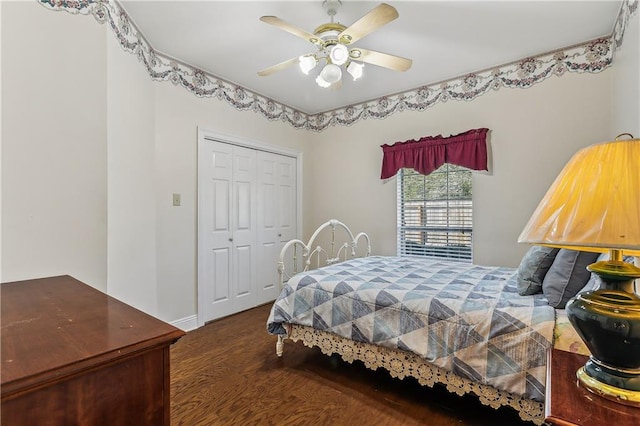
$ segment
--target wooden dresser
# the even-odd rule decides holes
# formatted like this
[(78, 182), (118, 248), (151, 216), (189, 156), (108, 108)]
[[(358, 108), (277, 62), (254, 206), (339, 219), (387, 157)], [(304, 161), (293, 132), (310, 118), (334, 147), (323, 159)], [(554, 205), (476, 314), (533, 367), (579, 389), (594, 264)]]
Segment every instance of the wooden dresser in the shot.
[(0, 284), (1, 310), (1, 425), (169, 425), (170, 345), (186, 333), (121, 302), (69, 276), (61, 276)]

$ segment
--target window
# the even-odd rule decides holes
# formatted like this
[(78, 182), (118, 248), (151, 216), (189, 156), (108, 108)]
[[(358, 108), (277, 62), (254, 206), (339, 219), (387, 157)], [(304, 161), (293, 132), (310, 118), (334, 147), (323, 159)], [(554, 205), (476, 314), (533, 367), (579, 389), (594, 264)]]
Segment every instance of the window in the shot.
[(420, 256), (470, 262), (472, 258), (472, 182), (471, 170), (460, 166), (445, 164), (427, 176), (422, 175), (411, 169), (402, 169), (398, 176), (398, 256)]

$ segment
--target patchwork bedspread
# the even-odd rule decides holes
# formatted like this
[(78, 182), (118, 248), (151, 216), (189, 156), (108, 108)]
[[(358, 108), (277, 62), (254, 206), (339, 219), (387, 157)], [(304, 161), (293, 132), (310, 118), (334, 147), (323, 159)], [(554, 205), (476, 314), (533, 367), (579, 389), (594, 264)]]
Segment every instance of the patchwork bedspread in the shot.
[(266, 328), (270, 334), (286, 334), (283, 323), (299, 324), (334, 333), (349, 339), (413, 352), (434, 364), (468, 379), (490, 385), (502, 390), (539, 401), (544, 401), (546, 350), (552, 343), (554, 324), (554, 309), (548, 305), (543, 295), (521, 296), (517, 293), (515, 268), (491, 267), (416, 258), (371, 256), (348, 261), (299, 274), (290, 279), (273, 305)]

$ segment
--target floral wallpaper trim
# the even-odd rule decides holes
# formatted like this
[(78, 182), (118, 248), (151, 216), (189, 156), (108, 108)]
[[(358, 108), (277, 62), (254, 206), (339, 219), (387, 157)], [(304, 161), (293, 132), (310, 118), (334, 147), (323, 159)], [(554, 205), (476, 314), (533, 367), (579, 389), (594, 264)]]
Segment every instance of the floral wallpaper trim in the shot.
[(75, 14), (92, 14), (99, 23), (108, 23), (123, 49), (137, 56), (153, 80), (170, 81), (175, 85), (179, 85), (199, 97), (213, 97), (226, 102), (238, 110), (250, 110), (260, 114), (269, 120), (286, 122), (295, 128), (322, 131), (331, 126), (341, 125), (348, 126), (360, 120), (371, 118), (382, 119), (406, 110), (423, 111), (441, 102), (452, 100), (470, 101), (487, 92), (504, 88), (528, 88), (554, 75), (560, 76), (567, 72), (586, 73), (597, 73), (609, 67), (617, 49), (621, 46), (630, 16), (637, 12), (639, 0), (625, 0), (617, 17), (612, 34), (608, 37), (594, 40), (578, 45), (532, 57), (486, 70), (423, 86), (404, 92), (321, 113), (310, 115), (258, 94), (248, 89), (220, 78), (155, 51), (136, 27), (116, 0), (37, 0), (46, 8), (57, 11), (63, 10)]

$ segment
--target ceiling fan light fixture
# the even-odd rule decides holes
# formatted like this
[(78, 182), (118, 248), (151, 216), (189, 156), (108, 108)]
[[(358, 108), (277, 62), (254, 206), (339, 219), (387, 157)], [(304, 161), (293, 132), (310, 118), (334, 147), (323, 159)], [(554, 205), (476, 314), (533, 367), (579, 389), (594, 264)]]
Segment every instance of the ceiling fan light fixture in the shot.
[(319, 86), (323, 88), (327, 88), (331, 86), (331, 84), (327, 82), (323, 79), (321, 75), (318, 75), (315, 81)]
[(353, 80), (354, 81), (355, 81), (361, 77), (362, 77), (363, 73), (364, 64), (352, 61), (351, 61), (346, 68), (348, 73), (352, 76)]
[(336, 83), (341, 80), (342, 76), (342, 72), (339, 66), (334, 64), (328, 64), (321, 70), (320, 76), (324, 81), (330, 84)]
[(314, 69), (318, 62), (314, 55), (303, 55), (299, 57), (299, 66), (302, 72), (306, 75), (308, 75), (311, 70)]
[(362, 48), (350, 48), (354, 43), (400, 16), (395, 8), (385, 3), (381, 3), (348, 27), (333, 20), (342, 2), (341, 0), (323, 0), (323, 6), (330, 17), (330, 22), (322, 24), (311, 33), (290, 24), (274, 16), (260, 16), (261, 21), (279, 28), (311, 43), (317, 48), (317, 52), (295, 57), (257, 72), (259, 76), (267, 76), (298, 63), (302, 72), (307, 76), (311, 70), (317, 69), (319, 61), (324, 61), (322, 69), (316, 79), (317, 84), (324, 88), (338, 88), (342, 86), (341, 81), (344, 68), (355, 81), (363, 76), (364, 63), (375, 65), (397, 71), (407, 71), (413, 63), (410, 59)]
[(332, 63), (338, 65), (342, 65), (346, 63), (349, 58), (349, 52), (347, 47), (342, 44), (336, 44), (331, 47), (329, 55)]

